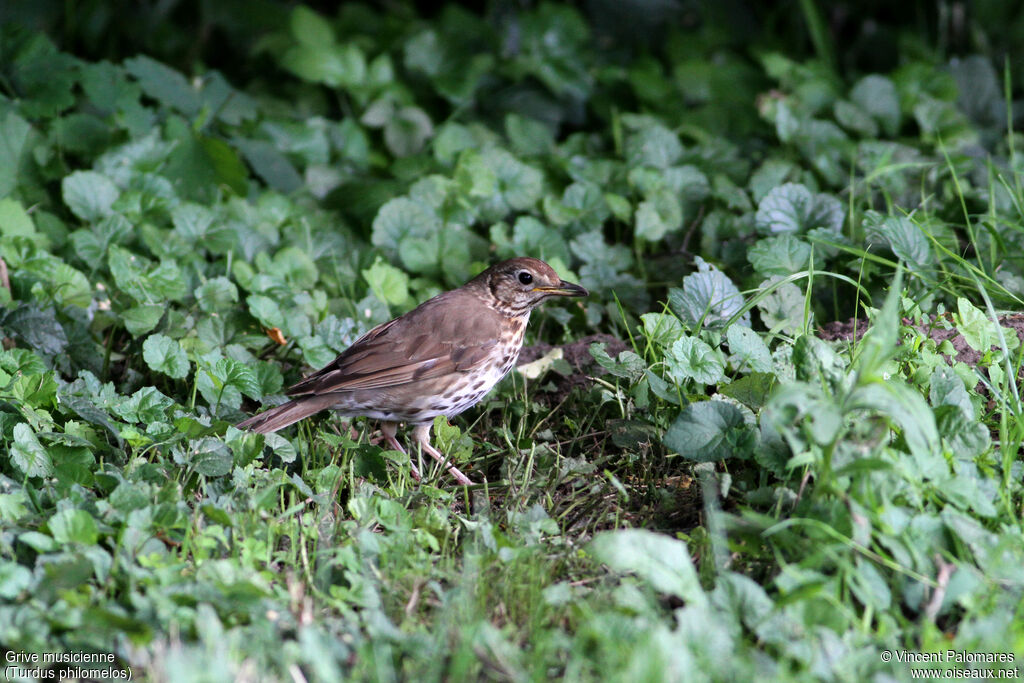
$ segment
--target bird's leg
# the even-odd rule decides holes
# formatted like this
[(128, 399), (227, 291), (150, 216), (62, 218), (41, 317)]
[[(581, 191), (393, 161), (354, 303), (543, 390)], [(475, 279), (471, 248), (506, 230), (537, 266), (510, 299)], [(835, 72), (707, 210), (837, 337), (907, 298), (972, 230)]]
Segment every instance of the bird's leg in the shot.
[(448, 463), (446, 457), (430, 445), (430, 435), (431, 423), (420, 424), (415, 426), (412, 432), (412, 437), (413, 441), (419, 444), (423, 450), (428, 453), (441, 464), (446, 467), (459, 484), (466, 485), (473, 484), (469, 478), (453, 465)]
[[(383, 421), (381, 424), (381, 430), (387, 443), (394, 449), (403, 453), (407, 453), (396, 437), (398, 423)], [(413, 479), (418, 482), (421, 481), (421, 475), (416, 465), (410, 455), (410, 468)]]

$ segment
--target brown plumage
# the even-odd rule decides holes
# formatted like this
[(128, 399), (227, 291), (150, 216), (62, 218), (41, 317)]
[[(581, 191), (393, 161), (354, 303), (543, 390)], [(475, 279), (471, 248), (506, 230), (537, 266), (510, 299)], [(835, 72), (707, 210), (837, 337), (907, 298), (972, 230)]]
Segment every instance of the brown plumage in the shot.
[[(440, 294), (411, 311), (369, 331), (326, 366), (287, 390), (294, 400), (243, 421), (238, 426), (262, 433), (274, 432), (329, 407), (344, 415), (383, 419), (382, 431), (390, 446), (405, 452), (395, 437), (397, 422), (406, 422), (413, 426), (413, 440), (433, 457), (444, 464), (460, 483), (467, 484), (471, 481), (429, 444), (429, 431), (436, 415), (455, 416), (475, 404), (512, 368), (519, 353), (531, 310), (552, 296), (587, 296), (585, 288), (561, 280), (550, 266), (538, 259), (521, 257), (494, 265), (460, 288)], [(420, 478), (417, 468), (413, 465), (413, 477)]]

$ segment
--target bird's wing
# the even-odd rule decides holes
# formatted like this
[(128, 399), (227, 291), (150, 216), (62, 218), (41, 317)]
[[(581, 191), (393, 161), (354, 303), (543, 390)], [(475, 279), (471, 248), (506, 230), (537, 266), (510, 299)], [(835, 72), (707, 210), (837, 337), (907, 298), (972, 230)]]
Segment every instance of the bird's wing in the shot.
[[(373, 329), (360, 338), (328, 365), (302, 380), (286, 392), (293, 396), (313, 395), (361, 389), (379, 389), (471, 370), (486, 361), (499, 341), (501, 326), (500, 315), (485, 308), (476, 315), (480, 302), (456, 290), (438, 296), (406, 314)], [(475, 315), (467, 316), (466, 305), (470, 305)]]

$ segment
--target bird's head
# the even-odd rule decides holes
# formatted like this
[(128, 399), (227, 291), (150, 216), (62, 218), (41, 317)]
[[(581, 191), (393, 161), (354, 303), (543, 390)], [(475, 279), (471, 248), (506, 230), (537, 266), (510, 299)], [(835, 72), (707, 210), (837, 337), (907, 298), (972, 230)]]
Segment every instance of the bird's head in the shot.
[(505, 316), (516, 317), (524, 315), (548, 298), (564, 296), (571, 297), (588, 296), (587, 290), (581, 286), (561, 279), (550, 265), (538, 259), (526, 257), (521, 257), (504, 261), (493, 266), (476, 277), (471, 283), (484, 289), (493, 299), (493, 303)]

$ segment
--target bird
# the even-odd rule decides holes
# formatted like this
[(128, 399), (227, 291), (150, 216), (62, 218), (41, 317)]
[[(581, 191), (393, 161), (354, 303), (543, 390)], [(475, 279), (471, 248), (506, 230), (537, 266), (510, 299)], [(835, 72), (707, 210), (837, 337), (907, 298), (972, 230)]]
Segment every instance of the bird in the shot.
[[(410, 425), (412, 441), (441, 464), (463, 486), (473, 482), (430, 444), (430, 432), (434, 418), (440, 415), (450, 419), (479, 402), (516, 364), (532, 309), (553, 297), (583, 297), (589, 294), (583, 286), (562, 280), (550, 265), (533, 257), (517, 257), (493, 265), (460, 287), (437, 295), (407, 313), (370, 329), (330, 363), (286, 390), (292, 400), (246, 419), (236, 426), (260, 433), (272, 433), (328, 408), (346, 417), (365, 416), (382, 421), (381, 432), (392, 449), (407, 453), (396, 437), (399, 423)], [(419, 482), (422, 476), (410, 457), (412, 477)]]

